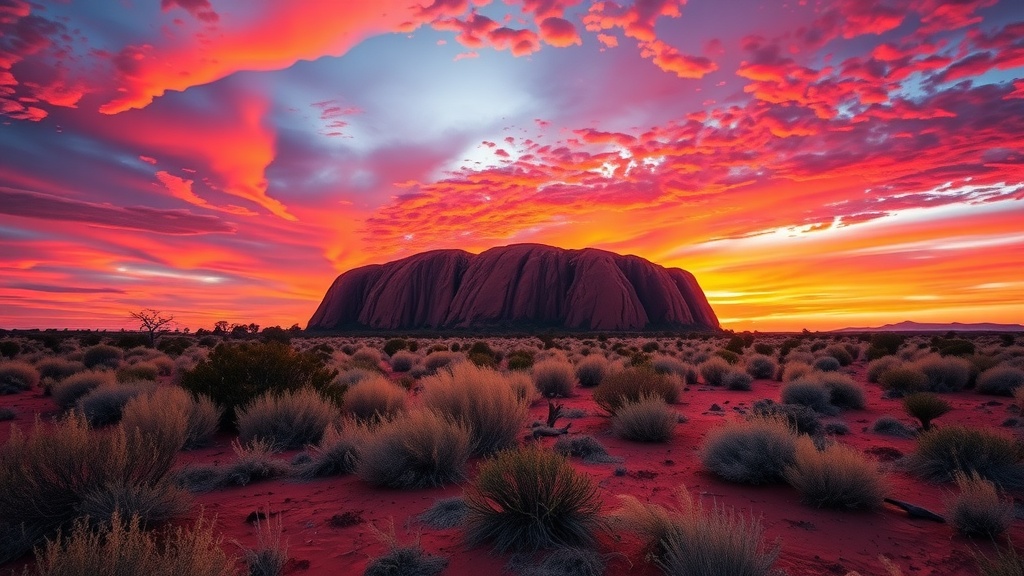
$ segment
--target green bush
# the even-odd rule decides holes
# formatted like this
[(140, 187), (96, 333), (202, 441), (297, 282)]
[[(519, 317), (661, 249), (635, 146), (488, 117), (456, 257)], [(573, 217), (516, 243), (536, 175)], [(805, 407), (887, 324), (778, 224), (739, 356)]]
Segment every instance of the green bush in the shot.
[(544, 548), (587, 545), (595, 543), (595, 531), (600, 525), (600, 501), (596, 487), (588, 475), (576, 471), (563, 455), (534, 446), (501, 452), (481, 465), (477, 476), (466, 491), (465, 497), (469, 510), (465, 535), (472, 546), (490, 542), (497, 552), (531, 552)]
[(41, 378), (49, 378), (58, 381), (85, 370), (85, 366), (81, 362), (69, 360), (62, 358), (47, 358), (39, 361), (36, 365), (38, 371)]
[(700, 448), (700, 458), (705, 468), (721, 478), (731, 482), (747, 484), (762, 484), (782, 482), (785, 469), (794, 463), (797, 437), (787, 420), (779, 418), (753, 418), (748, 420), (729, 422), (709, 430)]
[(148, 362), (141, 362), (125, 366), (118, 369), (115, 374), (117, 381), (123, 383), (139, 381), (156, 381), (159, 375), (159, 370), (155, 364)]
[(971, 341), (960, 339), (943, 339), (936, 342), (936, 346), (941, 356), (972, 356), (975, 352), (975, 344)]
[(77, 403), (77, 408), (86, 418), (90, 426), (97, 427), (113, 424), (121, 420), (123, 409), (129, 401), (138, 396), (147, 394), (155, 390), (155, 385), (151, 383), (134, 383), (130, 384), (106, 384), (92, 390), (80, 398)]
[(932, 355), (913, 362), (913, 366), (925, 374), (928, 380), (928, 390), (935, 392), (945, 392), (958, 391), (967, 387), (971, 380), (972, 370), (970, 362), (964, 359), (955, 357), (941, 357)]
[(679, 389), (676, 383), (670, 378), (648, 369), (640, 368), (628, 368), (619, 372), (607, 375), (598, 387), (594, 389), (593, 395), (595, 403), (608, 413), (613, 414), (626, 402), (639, 400), (642, 396), (653, 395), (661, 396), (667, 403), (674, 403), (678, 400)]
[(914, 451), (908, 458), (907, 464), (909, 471), (929, 481), (952, 481), (956, 473), (975, 474), (1005, 489), (1018, 489), (1024, 486), (1024, 451), (1019, 443), (1013, 438), (989, 429), (960, 426), (949, 426), (933, 429), (921, 435)]
[(889, 370), (902, 364), (902, 362), (898, 357), (888, 355), (873, 360), (868, 363), (866, 371), (867, 380), (871, 383), (878, 383), (882, 375)]
[(507, 366), (509, 370), (516, 371), (526, 371), (531, 370), (534, 364), (534, 353), (528, 350), (519, 349), (511, 352), (507, 355)]
[(825, 387), (829, 392), (829, 401), (832, 406), (842, 409), (863, 409), (866, 405), (866, 394), (863, 386), (845, 374), (833, 373), (823, 373), (815, 376), (815, 380)]
[(799, 491), (804, 502), (815, 507), (847, 510), (876, 508), (880, 506), (885, 495), (885, 483), (877, 464), (865, 458), (859, 451), (840, 444), (833, 444), (820, 451), (809, 437), (802, 437), (797, 444), (794, 464), (785, 470), (786, 480)]
[(392, 356), (397, 352), (401, 350), (408, 350), (409, 346), (409, 342), (407, 340), (400, 338), (394, 338), (386, 341), (381, 350), (388, 356)]
[(668, 406), (662, 397), (655, 395), (646, 395), (635, 401), (627, 401), (619, 407), (612, 418), (612, 427), (613, 433), (623, 439), (644, 442), (667, 442), (671, 439), (679, 419), (677, 412)]
[(882, 350), (889, 355), (895, 355), (906, 339), (904, 336), (893, 333), (881, 332), (872, 335), (870, 343), (872, 347)]
[(309, 388), (338, 403), (343, 392), (331, 384), (338, 371), (328, 368), (320, 357), (314, 353), (297, 351), (289, 346), (276, 342), (245, 342), (241, 343), (221, 343), (212, 351), (207, 359), (201, 361), (192, 369), (182, 374), (181, 385), (190, 392), (205, 395), (225, 409), (222, 424), (234, 427), (235, 411), (243, 405), (268, 392), (280, 393)]
[(836, 410), (831, 403), (831, 393), (828, 388), (812, 377), (806, 377), (784, 384), (781, 390), (781, 401), (786, 404), (793, 404), (805, 406), (821, 414), (834, 414)]
[(472, 449), (472, 435), (470, 429), (463, 423), (427, 410), (413, 410), (381, 425), (363, 439), (355, 471), (361, 479), (374, 486), (393, 488), (419, 488), (445, 485), (463, 480), (465, 476), (465, 466)]
[(835, 358), (841, 366), (848, 366), (853, 363), (854, 359), (851, 353), (847, 350), (845, 346), (839, 344), (835, 344), (824, 348), (825, 356)]
[(903, 406), (906, 413), (920, 421), (922, 429), (926, 431), (930, 429), (931, 425), (931, 421), (949, 412), (953, 408), (950, 404), (941, 398), (931, 393), (923, 392), (919, 392), (910, 395), (903, 398)]
[(51, 395), (60, 408), (69, 409), (75, 406), (80, 398), (100, 386), (113, 384), (115, 380), (114, 373), (107, 371), (89, 371), (76, 374), (54, 384), (51, 388)]

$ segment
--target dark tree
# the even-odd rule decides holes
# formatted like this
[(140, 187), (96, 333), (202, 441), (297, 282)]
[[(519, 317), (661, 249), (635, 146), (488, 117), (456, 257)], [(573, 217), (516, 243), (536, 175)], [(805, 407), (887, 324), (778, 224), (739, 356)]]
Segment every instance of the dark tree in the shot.
[(149, 332), (149, 347), (155, 347), (155, 336), (158, 331), (163, 332), (167, 330), (160, 330), (165, 326), (169, 324), (174, 320), (174, 316), (164, 316), (161, 311), (150, 309), (144, 309), (138, 312), (130, 312), (131, 317), (137, 319), (140, 323), (140, 329)]

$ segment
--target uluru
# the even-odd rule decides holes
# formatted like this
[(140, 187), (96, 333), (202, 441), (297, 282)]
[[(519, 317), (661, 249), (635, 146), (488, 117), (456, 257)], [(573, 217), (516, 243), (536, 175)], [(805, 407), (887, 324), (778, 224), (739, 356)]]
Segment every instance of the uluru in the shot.
[(637, 331), (663, 329), (719, 330), (718, 320), (695, 277), (685, 270), (660, 266), (642, 258), (591, 248), (572, 250), (537, 244), (517, 244), (493, 248), (476, 255), (457, 249), (428, 251), (384, 264), (374, 264), (352, 269), (337, 277), (309, 321), (308, 330), (366, 329), (381, 330), (438, 329), (504, 329), (548, 327), (574, 330)]

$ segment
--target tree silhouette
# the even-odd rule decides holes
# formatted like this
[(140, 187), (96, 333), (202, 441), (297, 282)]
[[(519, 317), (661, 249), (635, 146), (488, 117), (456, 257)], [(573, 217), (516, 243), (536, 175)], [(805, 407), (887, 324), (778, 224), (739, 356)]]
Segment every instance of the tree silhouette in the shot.
[(150, 347), (155, 347), (155, 335), (160, 329), (174, 320), (174, 316), (163, 316), (162, 312), (154, 309), (144, 309), (138, 312), (130, 312), (131, 317), (137, 319), (140, 323), (140, 329), (149, 332), (150, 343)]

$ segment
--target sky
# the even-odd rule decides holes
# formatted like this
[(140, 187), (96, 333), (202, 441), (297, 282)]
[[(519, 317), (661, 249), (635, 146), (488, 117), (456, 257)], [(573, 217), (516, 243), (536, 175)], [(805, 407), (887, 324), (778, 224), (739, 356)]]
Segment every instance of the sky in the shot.
[(1018, 0), (626, 0), (616, 3), (561, 0), (0, 0), (0, 328), (135, 328), (128, 312), (153, 307), (175, 317), (178, 328), (211, 328), (216, 321), (303, 327), (337, 274), (441, 247), (478, 251), (519, 242), (606, 249), (693, 271), (726, 329), (772, 331), (870, 326), (899, 321), (1024, 323), (1024, 5)]

